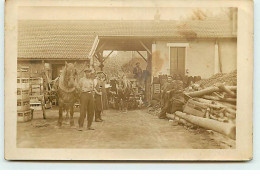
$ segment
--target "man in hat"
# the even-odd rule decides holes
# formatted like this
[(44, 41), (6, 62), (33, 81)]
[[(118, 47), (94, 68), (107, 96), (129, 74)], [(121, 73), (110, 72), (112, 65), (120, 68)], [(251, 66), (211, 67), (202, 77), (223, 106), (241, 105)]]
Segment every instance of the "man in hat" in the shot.
[(87, 115), (87, 122), (88, 120), (87, 129), (90, 130), (95, 130), (91, 127), (92, 123), (94, 114), (94, 96), (93, 98), (94, 83), (92, 77), (92, 70), (89, 68), (84, 69), (84, 71), (85, 74), (84, 77), (80, 79), (79, 83), (80, 99), (80, 117), (78, 121), (79, 125), (78, 131), (83, 131), (84, 119), (85, 121), (86, 113)]

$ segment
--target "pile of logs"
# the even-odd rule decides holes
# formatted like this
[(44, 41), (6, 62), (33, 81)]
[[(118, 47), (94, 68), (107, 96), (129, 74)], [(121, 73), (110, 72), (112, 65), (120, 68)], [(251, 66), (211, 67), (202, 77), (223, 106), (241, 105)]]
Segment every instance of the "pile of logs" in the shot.
[(197, 87), (197, 91), (189, 92), (184, 93), (188, 102), (184, 105), (183, 112), (177, 112), (174, 114), (167, 114), (167, 118), (168, 117), (172, 119), (174, 118), (179, 120), (182, 119), (188, 122), (201, 127), (221, 133), (228, 136), (233, 139), (235, 139), (236, 133), (236, 94), (237, 86), (226, 86), (223, 84), (217, 84), (214, 86), (208, 87), (204, 89)]

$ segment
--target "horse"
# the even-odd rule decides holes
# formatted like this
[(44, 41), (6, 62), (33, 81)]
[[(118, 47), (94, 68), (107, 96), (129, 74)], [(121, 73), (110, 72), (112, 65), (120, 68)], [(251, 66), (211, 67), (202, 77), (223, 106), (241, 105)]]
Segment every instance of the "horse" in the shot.
[(118, 106), (119, 110), (127, 111), (129, 96), (130, 98), (131, 90), (132, 88), (130, 83), (127, 79), (125, 75), (123, 75), (117, 86), (117, 92), (118, 102)]
[(61, 127), (62, 126), (63, 116), (63, 111), (65, 111), (70, 114), (70, 126), (73, 127), (75, 126), (74, 121), (73, 115), (74, 113), (74, 107), (75, 103), (79, 97), (79, 94), (77, 90), (78, 79), (78, 75), (77, 71), (75, 67), (75, 62), (74, 64), (65, 62), (65, 66), (63, 70), (62, 71), (60, 76), (56, 82), (58, 100), (59, 112), (59, 118), (58, 120), (57, 127)]

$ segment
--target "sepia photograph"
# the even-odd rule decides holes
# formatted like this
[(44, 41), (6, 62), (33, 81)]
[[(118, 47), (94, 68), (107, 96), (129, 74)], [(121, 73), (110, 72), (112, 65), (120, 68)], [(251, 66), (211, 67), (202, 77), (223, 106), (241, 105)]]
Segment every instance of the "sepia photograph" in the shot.
[[(239, 6), (202, 6), (198, 3), (194, 6), (174, 6), (160, 5), (160, 0), (156, 1), (159, 5), (150, 6), (145, 4), (137, 6), (137, 2), (125, 6), (122, 0), (120, 5), (104, 5), (92, 2), (85, 6), (79, 6), (70, 2), (73, 6), (69, 6), (65, 3), (57, 6), (48, 4), (28, 5), (28, 1), (21, 5), (14, 0), (8, 5), (16, 7), (15, 13), (6, 17), (12, 16), (15, 26), (9, 25), (6, 20), (6, 29), (14, 33), (15, 38), (12, 61), (12, 78), (16, 82), (11, 89), (16, 91), (11, 102), (17, 102), (17, 106), (12, 109), (12, 121), (6, 123), (5, 128), (10, 125), (14, 127), (12, 134), (15, 138), (13, 147), (18, 151), (26, 151), (41, 149), (39, 158), (31, 154), (28, 158), (37, 159), (43, 159), (46, 151), (54, 151), (62, 149), (65, 153), (78, 149), (95, 150), (97, 156), (100, 149), (110, 150), (119, 149), (150, 151), (153, 149), (181, 151), (180, 155), (186, 153), (183, 159), (189, 159), (188, 151), (201, 152), (191, 159), (219, 159), (212, 153), (204, 157), (200, 154), (204, 151), (214, 150), (228, 152), (238, 150), (238, 134), (247, 129), (238, 129), (238, 123), (242, 123), (237, 112), (243, 111), (242, 105), (249, 112), (247, 117), (242, 117), (249, 125), (248, 133), (244, 134), (250, 139), (252, 127), (252, 106), (249, 101), (252, 94), (252, 85), (238, 84), (242, 81), (251, 81), (252, 75), (246, 70), (251, 68), (253, 58), (247, 58), (248, 67), (238, 60), (238, 30), (244, 31), (238, 27)], [(224, 160), (242, 159), (250, 159), (252, 141), (247, 140), (247, 154), (236, 157), (221, 158)], [(73, 155), (67, 156), (60, 154), (58, 158), (48, 159), (74, 159)], [(163, 160), (174, 159), (174, 155), (162, 155)], [(154, 157), (148, 158), (139, 155), (141, 160), (148, 159), (158, 159)], [(243, 102), (240, 94), (249, 98)], [(244, 86), (249, 88), (241, 90), (238, 86)], [(251, 88), (247, 95), (241, 93)], [(252, 48), (248, 45), (249, 57)], [(110, 160), (112, 153), (107, 152)], [(24, 155), (21, 159), (28, 159)], [(18, 158), (14, 155), (11, 159)], [(112, 156), (117, 159), (123, 158)]]

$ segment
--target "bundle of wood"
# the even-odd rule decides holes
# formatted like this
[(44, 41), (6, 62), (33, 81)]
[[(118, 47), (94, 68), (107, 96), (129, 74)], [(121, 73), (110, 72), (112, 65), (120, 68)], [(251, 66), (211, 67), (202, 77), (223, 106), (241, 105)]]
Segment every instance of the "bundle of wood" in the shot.
[(215, 86), (208, 87), (197, 91), (189, 92), (184, 93), (188, 102), (184, 105), (183, 112), (178, 111), (173, 114), (167, 114), (167, 117), (172, 119), (173, 118), (178, 120), (183, 120), (206, 129), (213, 130), (228, 136), (233, 139), (235, 139), (236, 133), (236, 94), (237, 86), (226, 86), (223, 84), (215, 84)]

